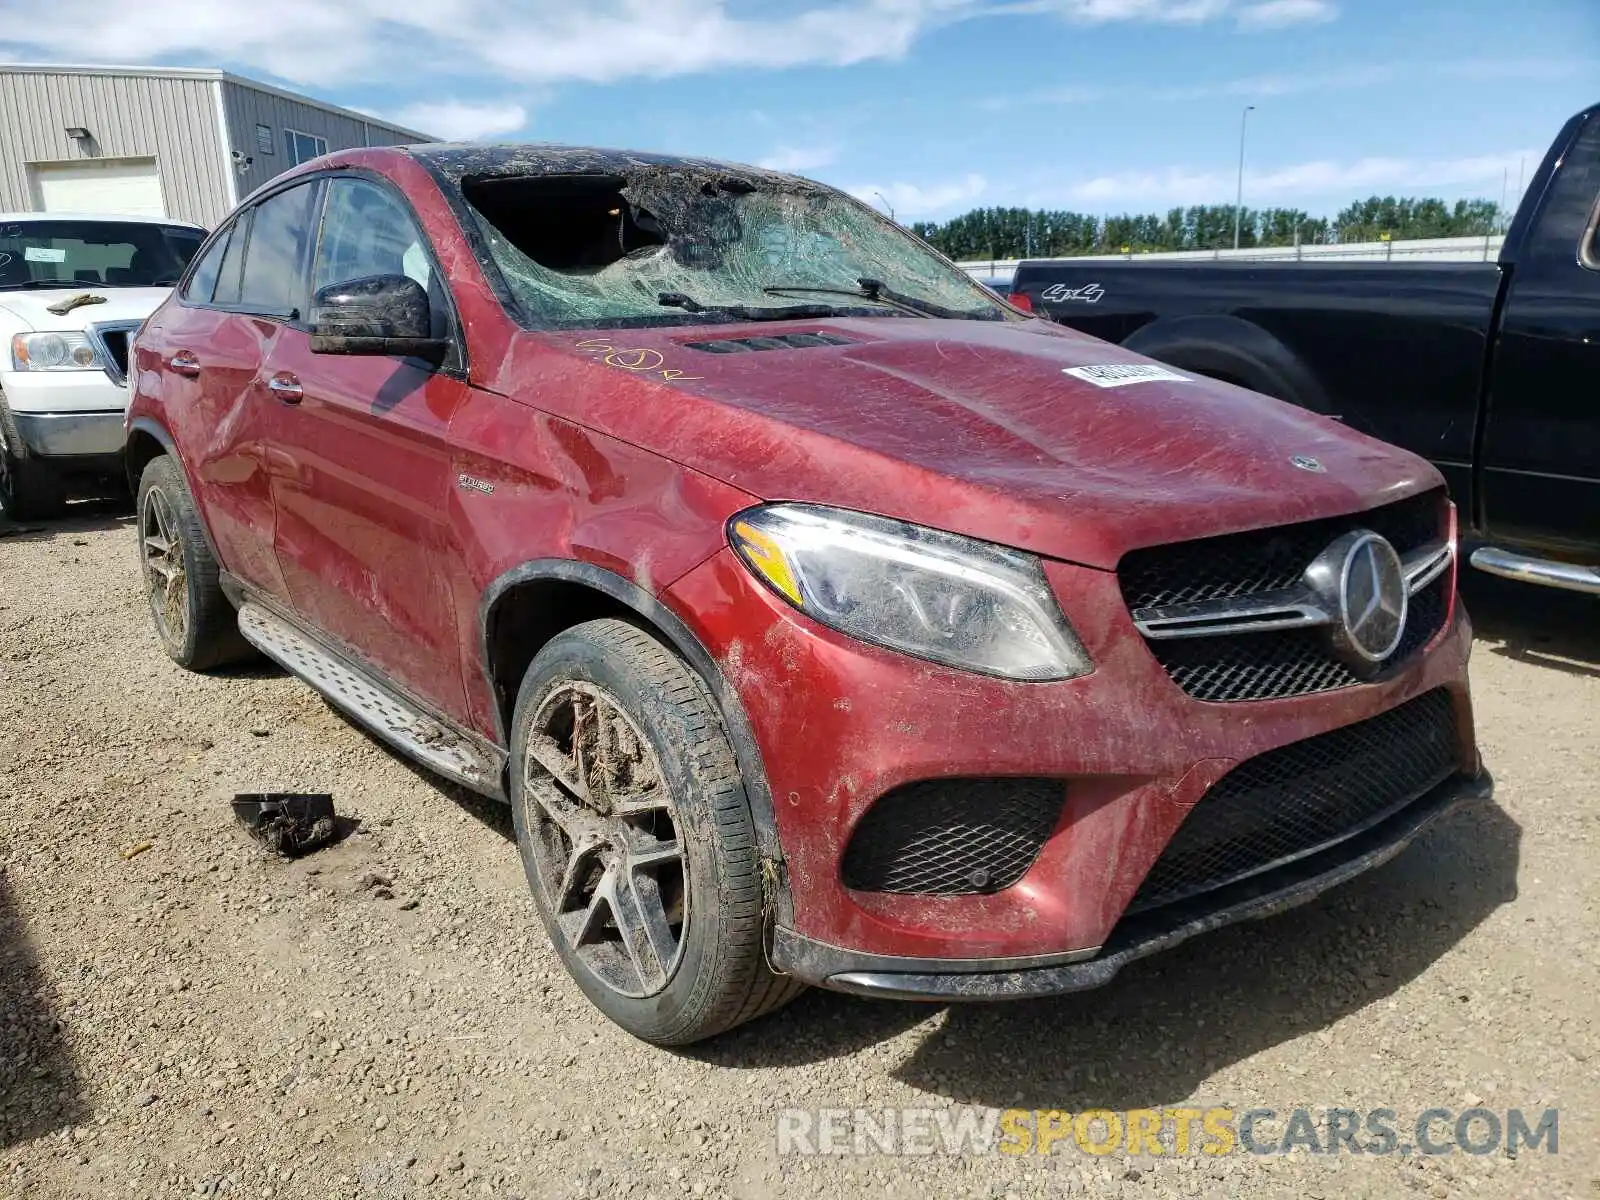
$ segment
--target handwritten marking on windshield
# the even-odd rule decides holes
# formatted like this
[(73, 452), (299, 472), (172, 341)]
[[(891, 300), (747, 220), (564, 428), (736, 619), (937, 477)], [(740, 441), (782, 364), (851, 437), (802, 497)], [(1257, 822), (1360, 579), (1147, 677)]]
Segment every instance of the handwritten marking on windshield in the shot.
[(609, 339), (591, 338), (578, 342), (575, 348), (582, 352), (594, 355), (607, 365), (638, 373), (659, 375), (664, 381), (697, 380), (704, 377), (689, 376), (680, 370), (665, 367), (665, 358), (660, 352), (646, 348), (618, 348)]

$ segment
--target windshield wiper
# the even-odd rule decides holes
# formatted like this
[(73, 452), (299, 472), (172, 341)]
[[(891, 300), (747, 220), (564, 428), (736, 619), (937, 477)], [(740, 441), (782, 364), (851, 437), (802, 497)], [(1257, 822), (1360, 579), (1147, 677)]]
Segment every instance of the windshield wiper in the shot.
[(65, 290), (75, 287), (84, 286), (74, 281), (62, 281), (30, 279), (5, 283), (0, 283), (0, 290), (37, 290), (56, 289)]
[(776, 285), (762, 289), (769, 294), (781, 294), (787, 292), (828, 294), (858, 296), (869, 301), (891, 306), (918, 316), (942, 319), (986, 319), (979, 310), (956, 310), (892, 290), (876, 279), (864, 277), (858, 280), (859, 290), (801, 285)]
[(822, 304), (807, 304), (784, 306), (705, 305), (681, 292), (663, 292), (658, 294), (658, 303), (663, 306), (680, 308), (691, 314), (710, 314), (731, 316), (737, 319), (755, 321), (798, 319), (811, 319), (849, 314), (849, 310), (838, 306)]

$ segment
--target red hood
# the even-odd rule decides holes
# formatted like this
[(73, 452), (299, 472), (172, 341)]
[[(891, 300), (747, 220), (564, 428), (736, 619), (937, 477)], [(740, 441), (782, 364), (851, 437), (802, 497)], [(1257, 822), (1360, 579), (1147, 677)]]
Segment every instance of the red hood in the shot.
[[(1362, 510), (1441, 484), (1427, 462), (1318, 416), (1243, 389), (1198, 377), (1104, 388), (1064, 373), (1070, 367), (1150, 362), (1118, 347), (1043, 322), (1003, 323), (877, 318), (530, 336), (519, 339), (494, 387), (632, 443), (639, 444), (764, 499), (805, 500), (889, 515), (1105, 569), (1131, 548)], [(718, 354), (688, 344), (817, 332), (848, 338), (853, 344)], [(1320, 473), (1294, 466), (1296, 456), (1318, 459)]]

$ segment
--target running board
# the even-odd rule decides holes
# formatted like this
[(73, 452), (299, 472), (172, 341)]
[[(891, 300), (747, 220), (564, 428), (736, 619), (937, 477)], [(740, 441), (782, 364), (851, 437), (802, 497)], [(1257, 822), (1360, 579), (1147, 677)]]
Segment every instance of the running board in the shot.
[(1487, 573), (1510, 579), (1584, 593), (1600, 595), (1600, 568), (1534, 557), (1494, 547), (1483, 547), (1473, 553), (1470, 560), (1474, 567)]
[(240, 632), (253, 646), (306, 683), (363, 726), (401, 752), (438, 773), (483, 794), (503, 799), (500, 781), (501, 764), (491, 752), (450, 729), (409, 700), (304, 634), (300, 629), (260, 605), (248, 602), (240, 605), (238, 619)]

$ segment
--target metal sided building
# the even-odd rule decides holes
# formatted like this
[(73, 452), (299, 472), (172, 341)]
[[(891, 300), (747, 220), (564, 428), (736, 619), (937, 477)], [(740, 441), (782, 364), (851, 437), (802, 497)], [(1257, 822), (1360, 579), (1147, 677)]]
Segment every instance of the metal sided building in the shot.
[(0, 64), (0, 212), (134, 213), (170, 217), (212, 227), (243, 197), (276, 174), (331, 150), (432, 141), (427, 135), (216, 69), (196, 69)]

